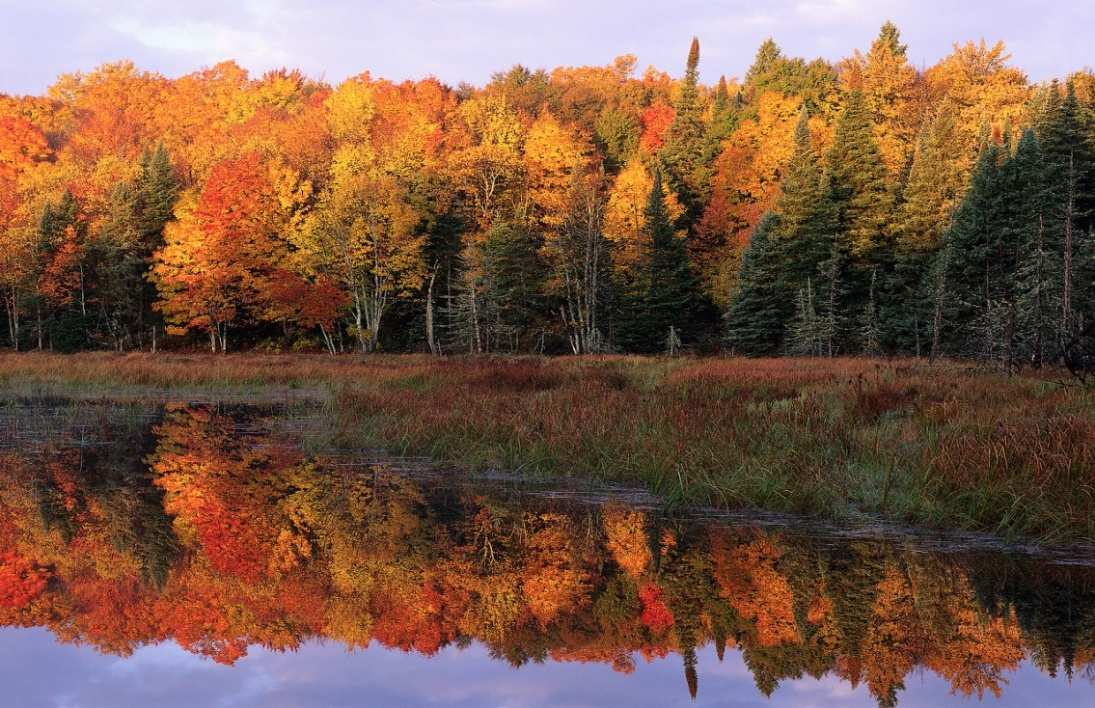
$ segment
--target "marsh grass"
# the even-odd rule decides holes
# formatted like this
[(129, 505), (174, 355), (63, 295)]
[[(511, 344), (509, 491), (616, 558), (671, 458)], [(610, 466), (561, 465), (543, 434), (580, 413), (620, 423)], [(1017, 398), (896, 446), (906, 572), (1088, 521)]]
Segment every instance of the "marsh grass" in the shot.
[(324, 444), (384, 447), (395, 453), (423, 454), (455, 465), (638, 483), (676, 503), (758, 508), (844, 519), (881, 518), (913, 524), (987, 531), (1048, 542), (1095, 541), (1095, 392), (1035, 378), (1007, 377), (960, 363), (853, 359), (652, 359), (632, 357), (562, 358), (431, 358), (423, 356), (378, 356), (364, 359), (261, 355), (210, 356), (89, 354), (68, 357), (47, 355), (0, 356), (0, 392), (8, 397), (39, 395), (157, 400), (165, 398), (318, 401), (329, 426)]

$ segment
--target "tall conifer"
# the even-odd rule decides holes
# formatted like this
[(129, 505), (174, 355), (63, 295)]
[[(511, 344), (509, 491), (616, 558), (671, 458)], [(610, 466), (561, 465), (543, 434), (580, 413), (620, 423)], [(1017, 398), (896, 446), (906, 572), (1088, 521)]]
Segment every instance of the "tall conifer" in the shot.
[(708, 183), (707, 166), (703, 159), (705, 151), (705, 128), (703, 120), (703, 101), (699, 91), (698, 79), (699, 45), (698, 39), (694, 37), (690, 46), (685, 73), (675, 105), (675, 117), (668, 130), (665, 143), (659, 154), (670, 187), (678, 196), (685, 208), (684, 225), (689, 228), (699, 217), (702, 212)]
[(772, 354), (780, 350), (783, 337), (784, 325), (791, 315), (793, 303), (779, 283), (779, 275), (781, 256), (779, 243), (775, 236), (779, 228), (779, 216), (769, 213), (763, 217), (754, 231), (743, 254), (739, 285), (727, 314), (726, 343), (731, 350), (739, 354), (756, 355)]

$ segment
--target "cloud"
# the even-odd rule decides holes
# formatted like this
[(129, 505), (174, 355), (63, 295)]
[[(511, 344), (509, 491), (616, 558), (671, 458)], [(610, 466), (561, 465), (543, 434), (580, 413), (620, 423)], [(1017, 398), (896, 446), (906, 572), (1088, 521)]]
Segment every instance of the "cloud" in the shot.
[(210, 21), (188, 20), (173, 23), (153, 24), (134, 18), (120, 17), (109, 22), (111, 28), (150, 49), (191, 54), (198, 60), (211, 63), (221, 59), (234, 58), (245, 64), (267, 66), (289, 63), (293, 60), (286, 51), (272, 42), (270, 36), (257, 31), (240, 29)]
[(915, 64), (931, 64), (950, 52), (952, 42), (981, 38), (1006, 40), (1017, 64), (1039, 81), (1095, 62), (1086, 33), (1095, 21), (1095, 2), (1045, 3), (1031, 14), (1028, 0), (997, 0), (991, 14), (975, 3), (955, 3), (951, 0), (768, 0), (761, 5), (752, 0), (678, 0), (670, 5), (661, 0), (329, 0), (307, 4), (289, 0), (187, 0), (145, 0), (140, 3), (123, 0), (0, 0), (0, 91), (41, 93), (60, 73), (93, 68), (102, 63), (130, 57), (142, 68), (176, 76), (231, 57), (254, 73), (285, 65), (334, 82), (368, 69), (377, 75), (399, 80), (433, 74), (447, 82), (485, 83), (493, 73), (518, 62), (534, 68), (605, 63), (624, 52), (638, 55), (640, 66), (652, 64), (679, 76), (691, 35), (698, 35), (703, 46), (701, 74), (705, 81), (721, 74), (743, 76), (762, 40), (772, 35), (788, 55), (836, 60), (868, 47), (882, 22), (891, 18), (901, 30)]

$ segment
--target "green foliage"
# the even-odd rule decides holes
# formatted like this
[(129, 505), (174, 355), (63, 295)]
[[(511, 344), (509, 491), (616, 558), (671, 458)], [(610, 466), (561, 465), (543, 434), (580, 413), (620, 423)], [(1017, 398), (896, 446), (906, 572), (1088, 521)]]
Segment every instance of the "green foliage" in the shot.
[(829, 255), (838, 226), (836, 210), (825, 175), (813, 149), (808, 124), (808, 113), (803, 109), (795, 133), (795, 149), (785, 173), (777, 209), (780, 215), (779, 230), (774, 236), (780, 240), (787, 259), (781, 266), (781, 278), (790, 292), (795, 292), (808, 279), (816, 275), (817, 265)]
[(699, 284), (690, 262), (685, 241), (679, 237), (669, 216), (660, 172), (656, 171), (644, 215), (645, 225), (644, 234), (646, 238), (640, 278), (624, 293), (624, 316), (619, 336), (620, 342), (637, 351), (656, 352), (663, 350), (671, 327), (678, 333), (683, 333), (685, 340), (698, 334), (694, 331), (695, 308), (699, 300)]
[(837, 78), (832, 66), (820, 58), (807, 63), (802, 58), (786, 58), (772, 39), (768, 38), (762, 43), (744, 80), (744, 89), (753, 99), (766, 91), (774, 91), (789, 95), (803, 96), (804, 104), (811, 110), (817, 110), (830, 103), (837, 92)]
[(773, 235), (779, 230), (780, 218), (774, 214), (767, 214), (760, 222), (751, 237), (742, 259), (740, 282), (727, 314), (726, 344), (735, 353), (754, 355), (772, 354), (778, 351), (782, 341), (784, 325), (791, 312), (791, 301), (780, 284), (779, 268), (782, 250)]
[(674, 119), (668, 130), (665, 143), (658, 155), (667, 175), (669, 186), (678, 196), (685, 209), (684, 225), (689, 226), (696, 222), (702, 212), (706, 198), (709, 176), (709, 166), (704, 162), (705, 150), (705, 126), (703, 120), (703, 104), (698, 85), (699, 42), (693, 38), (688, 57), (685, 74), (676, 103)]
[(595, 141), (605, 156), (606, 169), (615, 172), (622, 168), (631, 159), (637, 148), (640, 130), (639, 122), (633, 114), (607, 105), (598, 115), (595, 124)]
[(887, 182), (886, 170), (874, 139), (871, 119), (861, 91), (853, 91), (848, 98), (844, 111), (837, 124), (834, 140), (828, 157), (830, 181), (833, 199), (837, 207), (841, 233), (842, 247), (855, 258), (861, 260), (869, 260), (884, 243), (893, 211), (894, 199)]

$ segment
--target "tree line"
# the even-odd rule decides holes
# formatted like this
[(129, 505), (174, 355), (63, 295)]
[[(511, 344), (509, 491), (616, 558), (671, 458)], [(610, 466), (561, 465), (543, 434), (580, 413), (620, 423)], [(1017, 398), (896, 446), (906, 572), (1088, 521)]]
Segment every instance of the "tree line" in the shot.
[(896, 27), (887, 22), (867, 51), (836, 62), (786, 57), (772, 40), (764, 41), (744, 78), (700, 83), (700, 44), (693, 40), (679, 80), (651, 67), (638, 76), (634, 56), (622, 56), (606, 67), (511, 68), (481, 87), (444, 85), (434, 79), (393, 83), (363, 73), (334, 87), (285, 69), (253, 79), (231, 61), (171, 80), (124, 63), (60, 77), (44, 96), (0, 96), (0, 279), (11, 348), (151, 350), (164, 345), (344, 350), (428, 350), (435, 353), (727, 351), (740, 354), (969, 356), (1009, 367), (1063, 362), (1081, 368), (1095, 361), (1095, 222), (1095, 74), (1085, 71), (1036, 86), (1011, 64), (1003, 44), (966, 43), (928, 69), (913, 68)]

